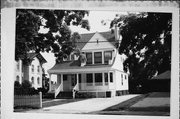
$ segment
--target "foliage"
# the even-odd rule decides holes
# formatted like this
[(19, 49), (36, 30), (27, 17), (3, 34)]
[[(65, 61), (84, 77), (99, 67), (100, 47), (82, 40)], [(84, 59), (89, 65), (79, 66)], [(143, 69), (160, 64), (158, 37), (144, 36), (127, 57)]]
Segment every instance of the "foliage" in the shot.
[(34, 89), (36, 88), (31, 87), (31, 83), (27, 80), (25, 80), (21, 83), (23, 84), (21, 84), (17, 81), (14, 82), (14, 94), (17, 95), (31, 95), (38, 94), (38, 90)]
[(41, 89), (39, 89), (43, 94), (47, 93), (49, 90), (49, 78), (46, 77), (46, 74), (43, 74), (42, 79), (43, 84)]
[[(41, 52), (49, 52), (49, 51), (53, 52), (56, 58), (57, 63), (58, 62), (62, 61), (63, 58), (65, 58), (74, 50), (75, 46), (73, 43), (75, 38), (71, 37), (71, 32), (68, 26), (72, 24), (77, 26), (79, 25), (83, 28), (90, 29), (88, 21), (83, 19), (83, 18), (87, 13), (88, 15), (88, 11), (72, 10), (47, 10), (27, 9), (18, 9), (16, 12), (16, 52), (15, 56), (16, 59), (21, 58), (27, 59), (27, 55), (26, 54), (30, 51), (34, 51), (38, 53)], [(44, 31), (47, 30), (46, 32)]]
[(31, 88), (32, 86), (29, 80), (23, 80), (22, 84), (22, 88), (26, 89), (27, 88)]
[(167, 70), (170, 70), (171, 64), (171, 36), (172, 18), (172, 14), (168, 13), (129, 13), (128, 15), (124, 15), (114, 19), (111, 23), (111, 28), (116, 24), (118, 25), (120, 30), (120, 34), (122, 35), (122, 39), (121, 44), (119, 48), (119, 53), (124, 53), (127, 57), (127, 58), (124, 63), (124, 69), (125, 71), (129, 71), (131, 80), (140, 80), (149, 79), (158, 72), (159, 73), (161, 73)]

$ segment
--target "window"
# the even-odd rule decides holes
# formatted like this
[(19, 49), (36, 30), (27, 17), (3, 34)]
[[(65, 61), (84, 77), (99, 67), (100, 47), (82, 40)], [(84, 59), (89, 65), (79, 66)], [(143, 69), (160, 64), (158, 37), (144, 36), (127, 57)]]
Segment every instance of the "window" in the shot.
[(20, 82), (19, 81), (19, 76), (16, 76), (16, 81)]
[(86, 53), (86, 57), (87, 61), (86, 64), (92, 64), (92, 53)]
[(104, 75), (105, 85), (108, 85), (108, 73), (104, 73)]
[(108, 64), (108, 61), (112, 59), (112, 51), (105, 51), (104, 54), (104, 63), (107, 64)]
[(32, 65), (31, 68), (32, 72), (34, 72), (34, 65)]
[(102, 73), (95, 73), (95, 85), (102, 85)]
[(31, 78), (31, 83), (34, 84), (34, 77)]
[(110, 72), (110, 81), (112, 84), (113, 80), (113, 74), (114, 73)]
[(94, 62), (95, 64), (99, 64), (102, 63), (102, 52), (95, 52), (94, 55)]
[(78, 74), (79, 76), (78, 75), (79, 79), (79, 83), (81, 83), (81, 74)]
[(125, 81), (127, 79), (127, 75), (125, 75)]
[(86, 74), (87, 85), (92, 85), (93, 81), (93, 74)]
[(37, 81), (37, 83), (40, 84), (40, 78), (38, 76)]
[(37, 72), (40, 72), (40, 66), (37, 66)]
[(19, 69), (20, 65), (20, 62), (18, 60), (17, 65), (17, 69), (19, 72), (20, 67)]
[(121, 83), (123, 86), (123, 74), (121, 74)]

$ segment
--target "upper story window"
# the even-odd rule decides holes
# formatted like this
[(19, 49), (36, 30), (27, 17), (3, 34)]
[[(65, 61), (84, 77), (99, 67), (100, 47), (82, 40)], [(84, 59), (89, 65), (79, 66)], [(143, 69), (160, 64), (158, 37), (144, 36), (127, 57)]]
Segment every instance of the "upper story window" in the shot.
[(102, 73), (95, 73), (95, 85), (102, 85)]
[(92, 53), (86, 53), (86, 60), (87, 58), (86, 64), (92, 64)]
[(34, 65), (31, 66), (31, 71), (34, 72)]
[(37, 72), (40, 72), (40, 66), (37, 66)]
[(94, 63), (97, 64), (101, 64), (102, 62), (102, 52), (95, 52), (94, 55)]
[(112, 51), (105, 51), (104, 54), (104, 63), (107, 64), (108, 64), (109, 60), (113, 59), (112, 58)]
[(20, 66), (20, 62), (18, 60), (17, 65), (17, 69), (19, 72)]

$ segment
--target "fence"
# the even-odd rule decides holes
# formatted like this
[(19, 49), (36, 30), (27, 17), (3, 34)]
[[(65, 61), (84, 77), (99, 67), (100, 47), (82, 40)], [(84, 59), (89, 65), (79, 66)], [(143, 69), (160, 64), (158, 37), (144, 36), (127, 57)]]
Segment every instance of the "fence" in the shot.
[(24, 106), (36, 108), (42, 108), (42, 93), (40, 92), (39, 94), (35, 95), (14, 95), (14, 107), (23, 107)]

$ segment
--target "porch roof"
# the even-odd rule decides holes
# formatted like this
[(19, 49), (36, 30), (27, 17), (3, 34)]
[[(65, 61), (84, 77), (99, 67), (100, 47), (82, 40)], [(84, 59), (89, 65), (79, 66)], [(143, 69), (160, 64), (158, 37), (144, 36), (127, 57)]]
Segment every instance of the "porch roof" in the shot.
[(48, 73), (54, 74), (61, 73), (65, 73), (80, 72), (89, 72), (96, 71), (109, 70), (111, 69), (112, 65), (103, 65), (105, 64), (97, 65), (98, 64), (94, 65), (90, 65), (80, 66), (80, 62), (79, 60), (75, 60), (73, 61), (65, 61), (61, 63), (55, 64), (52, 68), (48, 70)]

